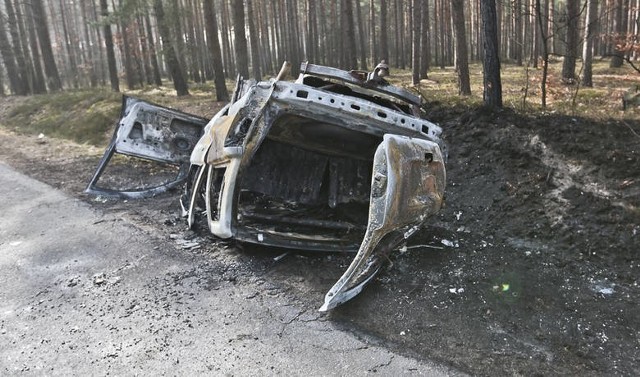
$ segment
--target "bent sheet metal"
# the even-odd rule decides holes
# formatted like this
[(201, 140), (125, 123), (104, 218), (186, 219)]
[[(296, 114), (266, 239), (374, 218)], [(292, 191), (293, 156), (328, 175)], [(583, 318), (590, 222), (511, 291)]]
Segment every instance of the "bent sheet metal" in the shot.
[[(380, 64), (373, 72), (349, 71), (303, 63), (301, 73), (295, 82), (282, 81), (283, 72), (275, 79), (257, 82), (239, 79), (231, 102), (206, 124), (200, 118), (125, 97), (122, 120), (86, 192), (96, 194), (133, 198), (153, 195), (184, 183), (185, 189), (180, 202), (190, 228), (197, 221), (196, 216), (204, 212), (209, 229), (216, 237), (291, 249), (355, 252), (355, 258), (344, 274), (326, 295), (321, 311), (329, 310), (356, 296), (380, 269), (390, 252), (402, 244), (442, 205), (446, 178), (440, 127), (420, 117), (420, 98), (385, 81), (386, 66)], [(175, 180), (165, 185), (144, 189), (116, 190), (97, 187), (97, 180), (115, 152), (180, 166), (180, 170)]]

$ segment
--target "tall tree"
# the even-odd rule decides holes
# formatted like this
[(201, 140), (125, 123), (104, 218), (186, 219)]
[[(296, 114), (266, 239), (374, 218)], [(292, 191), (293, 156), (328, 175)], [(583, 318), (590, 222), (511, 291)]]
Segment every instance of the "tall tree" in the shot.
[(102, 24), (103, 22), (103, 31), (105, 42), (107, 56), (107, 60), (111, 89), (116, 92), (119, 92), (119, 82), (113, 39), (111, 28), (111, 24), (107, 0), (100, 0), (101, 13), (103, 17)]
[(455, 32), (456, 44), (456, 68), (458, 73), (459, 95), (471, 95), (468, 61), (468, 57), (465, 26), (464, 7), (464, 0), (452, 0), (451, 3), (452, 8), (453, 24)]
[(19, 77), (18, 78), (21, 82), (19, 87), (20, 91), (19, 95), (25, 95), (30, 93), (33, 82), (32, 78), (29, 74), (28, 68), (24, 52), (28, 50), (27, 46), (24, 46), (24, 51), (21, 42), (20, 34), (18, 30), (18, 23), (13, 5), (11, 0), (5, 0), (5, 8), (7, 12), (7, 19), (13, 47), (13, 54), (16, 60), (18, 73)]
[(153, 81), (156, 86), (161, 86), (162, 84), (161, 76), (158, 61), (156, 55), (156, 44), (154, 40), (150, 17), (148, 12), (146, 12), (145, 15), (146, 34), (149, 45), (149, 49), (150, 57), (153, 73)]
[(582, 57), (584, 66), (583, 71), (582, 84), (587, 87), (593, 87), (592, 76), (593, 41), (598, 27), (597, 23), (598, 9), (598, 0), (587, 0), (587, 7), (585, 31), (585, 41), (583, 45), (583, 50)]
[(182, 96), (189, 95), (188, 86), (174, 47), (171, 42), (172, 41), (171, 32), (165, 16), (162, 0), (154, 0), (154, 8), (157, 20), (159, 30), (163, 45), (163, 53), (168, 67), (178, 96)]
[(358, 35), (358, 45), (359, 45), (358, 49), (360, 57), (360, 68), (365, 71), (367, 70), (367, 63), (366, 59), (367, 51), (367, 47), (365, 41), (365, 35), (364, 24), (361, 7), (360, 1), (356, 0), (355, 2), (356, 6), (356, 12)]
[(46, 14), (43, 5), (42, 0), (32, 0), (33, 17), (35, 22), (39, 45), (41, 50), (48, 86), (51, 91), (57, 91), (62, 89), (62, 84), (55, 60), (48, 28), (48, 24)]
[[(380, 34), (379, 32), (380, 40), (380, 59), (388, 63), (389, 61), (388, 35), (387, 22), (387, 9), (386, 0), (380, 0)], [(378, 62), (374, 62), (375, 65)]]
[(483, 82), (484, 86), (483, 99), (485, 105), (492, 108), (502, 108), (502, 89), (501, 85), (499, 51), (497, 32), (497, 20), (495, 0), (480, 0), (480, 5), (482, 17), (482, 32), (484, 41), (483, 74)]
[[(3, 24), (0, 28), (0, 54), (5, 67), (6, 68), (9, 81), (9, 86), (12, 93), (18, 95), (26, 95), (27, 91), (25, 84), (20, 78), (19, 70), (15, 60), (14, 52), (12, 50), (9, 38)], [(0, 17), (4, 18), (4, 15), (0, 13)]]
[(376, 67), (374, 66), (377, 64), (378, 56), (378, 52), (377, 48), (378, 44), (378, 40), (376, 39), (375, 16), (375, 0), (370, 0), (369, 7), (369, 12), (370, 18), (369, 23), (369, 27), (370, 45), (369, 43), (370, 50), (369, 52), (372, 66)]
[(218, 28), (216, 16), (213, 8), (214, 8), (213, 0), (204, 0), (204, 12), (206, 31), (213, 63), (215, 89), (216, 91), (216, 97), (218, 101), (225, 101), (229, 100), (229, 95), (225, 83), (223, 67), (221, 57), (222, 57), (220, 44), (218, 37)]
[(541, 104), (543, 108), (546, 108), (546, 95), (547, 91), (546, 88), (548, 72), (548, 64), (549, 60), (548, 43), (549, 38), (548, 34), (549, 30), (545, 24), (545, 20), (542, 13), (542, 8), (540, 0), (535, 0), (534, 10), (535, 14), (534, 15), (537, 21), (538, 28), (541, 36), (541, 46), (543, 63), (541, 85)]
[(430, 42), (431, 34), (429, 30), (430, 26), (429, 15), (429, 0), (421, 0), (421, 13), (420, 40), (420, 49), (421, 53), (420, 62), (420, 79), (427, 79), (428, 77), (427, 71), (428, 72), (431, 56), (431, 44)]
[[(614, 37), (611, 39), (615, 42), (625, 39), (627, 30), (629, 1), (627, 0), (614, 0), (614, 9), (613, 28), (612, 32)], [(617, 51), (615, 46), (613, 46), (613, 56), (610, 62), (610, 68), (616, 68), (621, 67), (623, 63), (624, 52)]]
[(247, 0), (247, 20), (249, 24), (249, 31), (251, 54), (251, 60), (253, 77), (257, 80), (261, 80), (262, 76), (261, 71), (261, 65), (260, 50), (258, 42), (259, 38), (257, 28), (255, 25), (254, 12), (254, 4), (255, 0)]
[(25, 6), (25, 14), (26, 28), (28, 32), (29, 45), (32, 53), (34, 69), (34, 93), (38, 94), (46, 92), (46, 84), (42, 68), (40, 52), (36, 32), (36, 28), (32, 14), (32, 6)]
[(523, 21), (522, 0), (513, 0), (514, 7), (513, 11), (514, 19), (514, 33), (513, 52), (513, 56), (518, 66), (522, 66), (523, 64), (523, 31)]
[(579, 10), (580, 0), (566, 0), (567, 26), (566, 49), (562, 69), (562, 78), (567, 82), (572, 83), (575, 79), (575, 71), (579, 32), (578, 28), (579, 18)]
[(341, 63), (342, 67), (346, 69), (357, 69), (356, 48), (354, 24), (353, 9), (351, 0), (341, 0), (341, 6), (342, 10), (341, 15), (341, 24), (342, 36), (341, 40), (343, 44), (341, 55), (342, 56)]
[(244, 0), (232, 0), (232, 14), (234, 30), (235, 44), (235, 51), (237, 70), (240, 75), (245, 78), (249, 78), (249, 73), (248, 60), (249, 62), (245, 25)]
[(412, 69), (412, 85), (418, 85), (420, 81), (420, 32), (421, 0), (412, 0)]

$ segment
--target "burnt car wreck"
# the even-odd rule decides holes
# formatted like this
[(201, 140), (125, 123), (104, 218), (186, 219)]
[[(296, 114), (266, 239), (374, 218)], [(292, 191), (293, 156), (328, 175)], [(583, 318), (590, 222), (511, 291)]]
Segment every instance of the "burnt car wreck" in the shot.
[[(232, 100), (208, 122), (204, 119), (130, 98), (125, 98), (120, 123), (86, 191), (91, 194), (132, 198), (151, 196), (183, 184), (186, 189), (179, 200), (190, 227), (194, 225), (197, 216), (206, 212), (206, 221), (212, 234), (220, 238), (292, 249), (356, 253), (352, 263), (326, 295), (321, 311), (331, 309), (356, 296), (380, 269), (390, 252), (401, 245), (442, 205), (446, 178), (440, 127), (420, 117), (420, 98), (383, 80), (388, 68), (381, 64), (372, 72), (349, 71), (303, 63), (296, 82), (282, 81), (286, 68), (274, 79), (259, 82), (239, 79)], [(178, 169), (177, 176), (166, 184), (134, 189), (108, 189), (97, 186), (102, 173), (114, 154), (128, 155), (173, 165)]]

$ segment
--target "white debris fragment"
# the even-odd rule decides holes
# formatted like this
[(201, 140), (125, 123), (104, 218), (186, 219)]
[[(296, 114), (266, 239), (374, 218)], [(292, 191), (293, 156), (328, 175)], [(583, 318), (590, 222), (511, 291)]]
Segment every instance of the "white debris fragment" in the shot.
[(526, 251), (525, 254), (526, 256), (530, 256), (531, 255), (531, 251)]
[(257, 236), (258, 243), (259, 242), (263, 242), (264, 240), (264, 235), (261, 233), (260, 232)]
[(453, 294), (459, 294), (464, 293), (464, 288), (457, 288), (453, 287), (455, 288), (449, 288), (449, 292)]
[(456, 218), (456, 220), (458, 220), (459, 221), (461, 217), (463, 212), (461, 211), (459, 211), (454, 214)]
[(594, 281), (591, 287), (591, 288), (593, 292), (601, 294), (605, 296), (609, 296), (613, 294), (615, 291), (615, 284), (611, 282), (604, 280)]
[(13, 241), (8, 244), (11, 246), (17, 246), (21, 244), (23, 242), (21, 241)]
[(488, 244), (486, 241), (482, 240), (480, 243), (480, 245), (482, 248), (486, 248)]
[(94, 199), (95, 202), (104, 203), (105, 203), (109, 200), (107, 198), (100, 196), (96, 196)]
[(448, 247), (452, 247), (457, 248), (459, 247), (459, 243), (457, 241), (453, 241), (445, 239), (442, 239), (441, 242), (444, 245)]

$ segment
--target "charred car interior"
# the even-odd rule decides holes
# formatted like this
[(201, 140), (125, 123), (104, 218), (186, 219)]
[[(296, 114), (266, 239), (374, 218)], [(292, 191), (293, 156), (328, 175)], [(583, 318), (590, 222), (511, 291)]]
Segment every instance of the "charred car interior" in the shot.
[[(220, 238), (290, 249), (356, 253), (353, 262), (326, 295), (321, 311), (329, 310), (357, 295), (379, 270), (389, 253), (402, 244), (442, 205), (446, 178), (441, 128), (420, 116), (420, 97), (387, 82), (388, 67), (381, 63), (373, 72), (349, 71), (303, 63), (296, 82), (284, 81), (286, 65), (277, 77), (266, 81), (238, 80), (232, 100), (208, 122), (201, 118), (127, 97), (123, 101), (122, 117), (107, 150), (86, 190), (90, 194), (126, 198), (149, 197), (180, 185), (185, 187), (179, 202), (190, 228), (202, 214), (212, 234)], [(118, 189), (100, 187), (98, 183), (105, 168), (115, 153), (177, 166), (178, 174), (169, 183), (142, 188)]]

